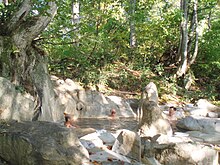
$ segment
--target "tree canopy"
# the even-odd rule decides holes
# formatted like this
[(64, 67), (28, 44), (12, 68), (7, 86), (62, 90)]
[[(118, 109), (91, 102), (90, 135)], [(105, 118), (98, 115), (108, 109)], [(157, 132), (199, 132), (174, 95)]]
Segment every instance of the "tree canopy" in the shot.
[[(117, 1), (107, 0), (72, 0), (58, 1), (54, 0), (57, 6), (57, 11), (54, 18), (42, 33), (36, 35), (33, 42), (37, 46), (47, 52), (49, 61), (49, 72), (64, 78), (70, 78), (88, 85), (92, 85), (101, 84), (115, 89), (133, 91), (139, 92), (141, 88), (151, 81), (155, 81), (156, 84), (160, 85), (160, 90), (166, 93), (175, 93), (180, 92), (184, 95), (193, 92), (194, 97), (202, 97), (215, 99), (219, 99), (219, 93), (220, 79), (219, 75), (220, 67), (219, 43), (220, 37), (219, 33), (220, 19), (219, 7), (216, 0), (181, 0), (177, 1), (173, 0), (142, 0), (138, 1), (134, 0)], [(6, 24), (11, 18), (21, 3), (31, 3), (27, 0), (23, 0), (10, 1), (6, 0), (1, 3), (0, 10), (1, 26), (1, 36), (6, 32), (10, 32), (10, 27)], [(29, 21), (31, 25), (41, 16), (48, 16), (49, 1), (45, 0), (33, 0), (31, 4), (30, 12), (22, 13), (19, 19), (25, 18), (25, 21)], [(15, 31), (15, 25), (11, 31)]]

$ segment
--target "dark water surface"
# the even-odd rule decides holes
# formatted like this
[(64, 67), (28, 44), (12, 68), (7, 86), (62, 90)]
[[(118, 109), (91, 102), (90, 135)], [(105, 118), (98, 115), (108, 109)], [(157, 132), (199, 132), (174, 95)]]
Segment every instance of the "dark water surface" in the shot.
[(98, 130), (105, 129), (105, 130), (113, 132), (120, 129), (127, 129), (133, 131), (134, 131), (137, 126), (138, 121), (134, 118), (121, 118), (117, 119), (101, 118), (81, 118), (77, 120), (76, 124), (81, 128), (93, 128)]

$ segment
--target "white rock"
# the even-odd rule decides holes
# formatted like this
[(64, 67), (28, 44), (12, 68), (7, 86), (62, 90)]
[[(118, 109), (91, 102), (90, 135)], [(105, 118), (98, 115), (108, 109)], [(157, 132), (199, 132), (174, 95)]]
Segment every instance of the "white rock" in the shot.
[(152, 82), (150, 82), (145, 88), (145, 90), (148, 96), (149, 101), (154, 101), (157, 105), (158, 103), (158, 93), (156, 85)]
[(199, 108), (205, 108), (210, 109), (218, 107), (214, 105), (209, 102), (208, 100), (204, 99), (199, 99), (196, 104)]
[(117, 153), (122, 154), (122, 155), (130, 157), (138, 161), (140, 160), (141, 151), (140, 146), (140, 138), (137, 134), (137, 133), (127, 130), (123, 129), (125, 130), (122, 130), (114, 144), (112, 148), (112, 152), (113, 151)]
[(80, 142), (84, 145), (85, 148), (90, 149), (96, 147), (101, 148), (99, 147), (103, 147), (103, 142), (98, 136), (100, 135), (95, 132), (84, 136), (80, 138)]
[(125, 117), (136, 117), (136, 115), (133, 111), (129, 104), (124, 100), (120, 97), (116, 96), (107, 96), (107, 98), (111, 100), (111, 101), (117, 105), (117, 107), (119, 107), (120, 111), (119, 113), (116, 108), (115, 111), (116, 109), (116, 113), (117, 117), (119, 115)]
[(14, 84), (13, 84), (8, 80), (4, 78), (0, 77), (0, 119), (9, 120), (14, 119), (12, 120), (25, 121), (29, 120), (28, 121), (32, 120), (34, 112), (34, 108), (37, 106), (36, 103), (36, 102), (31, 95), (26, 93), (26, 94), (21, 93), (18, 89), (17, 90)]
[(205, 116), (203, 117), (207, 116), (208, 110), (209, 109), (204, 108), (200, 108), (197, 107), (193, 108), (189, 108), (184, 110), (190, 113), (190, 115), (199, 116)]

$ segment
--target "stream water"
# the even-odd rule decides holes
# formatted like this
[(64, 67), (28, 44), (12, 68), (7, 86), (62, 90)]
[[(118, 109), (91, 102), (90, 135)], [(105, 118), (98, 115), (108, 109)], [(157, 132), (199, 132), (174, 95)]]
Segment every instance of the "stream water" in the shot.
[(93, 128), (97, 130), (99, 130), (104, 129), (108, 131), (115, 132), (116, 130), (123, 129), (127, 129), (133, 131), (134, 131), (137, 126), (138, 121), (134, 118), (121, 118), (117, 119), (101, 118), (79, 118), (76, 123), (81, 128)]

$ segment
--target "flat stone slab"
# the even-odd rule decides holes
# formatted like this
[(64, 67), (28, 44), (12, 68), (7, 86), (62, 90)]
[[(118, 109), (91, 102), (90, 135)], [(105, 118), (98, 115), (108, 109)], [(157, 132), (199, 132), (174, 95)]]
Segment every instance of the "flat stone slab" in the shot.
[(197, 116), (188, 116), (178, 121), (176, 126), (181, 129), (183, 129), (191, 131), (198, 131), (207, 133), (211, 133), (216, 132), (220, 133), (220, 118), (213, 118)]
[(198, 131), (189, 131), (185, 133), (189, 134), (189, 137), (194, 141), (200, 142), (214, 144), (218, 144), (219, 146), (220, 142), (220, 133), (216, 132), (209, 133), (205, 133)]
[(128, 158), (122, 155), (116, 153), (110, 150), (106, 149), (105, 150), (98, 152), (94, 154), (90, 155), (90, 159), (91, 161), (104, 162), (108, 162), (106, 161), (112, 162), (116, 162), (116, 161), (118, 162), (131, 163), (131, 160)]

